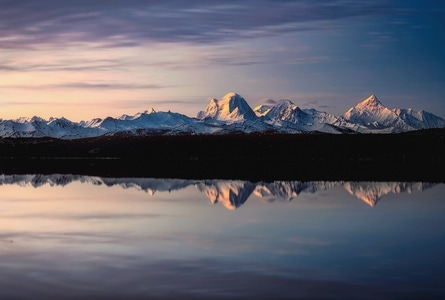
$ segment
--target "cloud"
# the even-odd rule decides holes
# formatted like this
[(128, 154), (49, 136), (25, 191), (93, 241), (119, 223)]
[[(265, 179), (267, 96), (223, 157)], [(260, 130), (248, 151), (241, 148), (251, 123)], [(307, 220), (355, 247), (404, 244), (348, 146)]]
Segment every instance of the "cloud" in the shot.
[[(259, 256), (239, 257), (226, 258), (221, 250), (212, 256), (197, 256), (202, 252), (185, 253), (167, 258), (148, 248), (141, 255), (136, 251), (122, 252), (120, 245), (136, 245), (118, 235), (113, 241), (108, 236), (99, 241), (105, 244), (97, 248), (98, 241), (89, 236), (83, 239), (61, 236), (60, 240), (67, 243), (65, 247), (50, 247), (40, 250), (36, 247), (26, 251), (3, 251), (2, 256), (4, 263), (0, 271), (4, 298), (32, 298), (59, 299), (65, 295), (75, 298), (103, 299), (229, 299), (237, 298), (250, 299), (339, 299), (387, 298), (389, 294), (397, 298), (408, 298), (413, 295), (442, 295), (443, 289), (432, 283), (428, 284), (421, 282), (415, 285), (406, 280), (391, 285), (375, 274), (397, 274), (392, 266), (383, 267), (378, 263), (373, 273), (368, 273), (371, 279), (364, 283), (356, 278), (356, 273), (360, 274), (360, 265), (352, 268), (334, 268), (329, 263), (312, 269), (291, 259), (286, 264), (259, 260)], [(20, 289), (7, 289), (20, 283)], [(93, 288), (90, 284), (78, 284), (94, 282)], [(70, 245), (68, 254), (65, 248)], [(158, 245), (154, 241), (151, 246)]]
[(172, 86), (163, 86), (155, 84), (131, 84), (109, 83), (91, 83), (75, 82), (73, 83), (66, 83), (54, 85), (49, 85), (50, 88), (73, 89), (104, 89), (108, 90), (111, 89), (115, 90), (116, 89), (120, 90), (131, 89), (159, 89), (168, 87)]
[[(165, 105), (169, 104), (169, 105), (188, 104), (196, 104), (196, 99), (194, 98), (189, 98), (191, 99), (186, 99), (176, 100), (172, 99), (158, 100), (151, 100), (150, 103), (155, 104), (160, 104)], [(204, 97), (201, 98), (205, 99)], [(145, 102), (147, 102), (146, 99)]]
[(314, 63), (324, 62), (329, 60), (329, 57), (325, 56), (314, 56), (307, 53), (309, 49), (292, 49), (273, 47), (267, 49), (245, 50), (247, 49), (225, 47), (218, 50), (220, 51), (200, 56), (197, 65), (206, 66), (210, 64), (214, 65), (215, 64), (229, 66), (247, 66), (271, 64), (283, 64), (290, 65)]
[(315, 106), (318, 102), (318, 100), (310, 100), (308, 101), (307, 101), (301, 104), (302, 106), (307, 107), (311, 107)]
[(290, 101), (294, 102), (292, 100), (288, 99), (281, 99), (277, 100), (273, 99), (263, 99), (262, 101), (261, 99), (261, 104), (269, 105), (273, 106), (283, 102), (286, 101)]
[(12, 66), (0, 64), (0, 72), (8, 71), (6, 72), (15, 71), (16, 71), (16, 68)]
[[(9, 101), (1, 101), (2, 106), (3, 105), (12, 106), (29, 106), (33, 105), (38, 106), (50, 105), (54, 105), (54, 102), (46, 101), (34, 101), (28, 100), (30, 101), (24, 100), (16, 100), (12, 101), (8, 100)], [(74, 104), (70, 104), (68, 105), (72, 105)], [(80, 104), (76, 104), (74, 105), (78, 105)]]
[(206, 1), (202, 0), (188, 1), (180, 0), (158, 1), (126, 0), (128, 1), (70, 0), (61, 1), (43, 0), (38, 1), (30, 0), (14, 1), (0, 0), (0, 19), (2, 23), (0, 27), (0, 48), (8, 49), (15, 48), (29, 48), (40, 46), (62, 45), (68, 43), (94, 43), (111, 47), (143, 45), (154, 42), (180, 42), (206, 44), (260, 37), (274, 36), (294, 32), (322, 29), (327, 25), (322, 22), (334, 22), (354, 17), (388, 14), (394, 9), (383, 0), (369, 1), (342, 1), (338, 0), (308, 1), (303, 0), (297, 1), (247, 0), (243, 1), (227, 0)]
[(71, 82), (67, 83), (54, 84), (34, 85), (0, 85), (0, 88), (7, 89), (25, 89), (30, 90), (65, 89), (75, 89), (86, 90), (90, 89), (95, 90), (124, 90), (147, 89), (155, 89), (170, 88), (173, 86), (165, 86), (154, 84), (129, 84), (125, 83), (105, 82), (91, 82), (93, 83), (85, 82)]
[(58, 220), (69, 220), (71, 221), (76, 220), (84, 221), (95, 220), (109, 220), (122, 221), (128, 219), (132, 220), (139, 219), (144, 219), (165, 217), (167, 215), (144, 213), (129, 213), (91, 214), (65, 214), (61, 213), (49, 214), (51, 213), (45, 214), (40, 213), (38, 214), (23, 214), (2, 216), (2, 218), (7, 219), (33, 219)]
[(86, 59), (78, 60), (63, 60), (46, 63), (29, 63), (17, 61), (6, 61), (0, 62), (0, 72), (47, 72), (70, 71), (86, 72), (87, 71), (107, 71), (137, 65), (135, 61), (123, 58), (119, 59), (100, 59), (90, 60)]
[(260, 101), (262, 102), (261, 103), (265, 105), (272, 105), (272, 106), (277, 104), (279, 102), (273, 99), (264, 99)]

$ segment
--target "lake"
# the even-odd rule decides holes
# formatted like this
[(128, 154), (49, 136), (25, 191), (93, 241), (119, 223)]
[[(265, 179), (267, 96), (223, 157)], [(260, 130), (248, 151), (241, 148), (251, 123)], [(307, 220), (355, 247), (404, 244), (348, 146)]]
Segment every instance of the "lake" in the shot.
[(441, 183), (413, 182), (278, 181), (270, 182), (253, 182), (237, 180), (197, 180), (138, 178), (113, 178), (55, 174), (51, 175), (0, 175), (0, 299), (164, 299), (178, 298), (213, 299), (445, 299), (445, 185)]

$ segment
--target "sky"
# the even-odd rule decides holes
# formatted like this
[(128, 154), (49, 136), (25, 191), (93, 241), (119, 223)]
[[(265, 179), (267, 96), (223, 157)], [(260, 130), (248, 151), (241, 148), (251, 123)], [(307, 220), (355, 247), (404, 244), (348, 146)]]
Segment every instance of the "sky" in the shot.
[(24, 116), (63, 117), (76, 121), (98, 117), (130, 115), (152, 108), (158, 111), (173, 111), (192, 116), (206, 107), (211, 98), (220, 98), (230, 91), (240, 93), (252, 107), (270, 100), (290, 99), (302, 108), (312, 108), (338, 115), (373, 93), (388, 107), (423, 109), (445, 118), (445, 34), (445, 2), (433, 0), (293, 0), (63, 0), (0, 0), (0, 119), (12, 119)]

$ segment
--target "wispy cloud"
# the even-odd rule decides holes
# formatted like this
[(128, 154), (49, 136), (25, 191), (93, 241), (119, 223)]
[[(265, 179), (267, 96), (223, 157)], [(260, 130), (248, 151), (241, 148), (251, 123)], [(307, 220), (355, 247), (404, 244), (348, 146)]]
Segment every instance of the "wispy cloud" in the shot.
[(318, 100), (311, 100), (301, 103), (301, 106), (306, 107), (314, 107), (316, 104), (317, 106)]
[(74, 82), (72, 83), (66, 83), (54, 85), (49, 85), (50, 88), (73, 89), (107, 89), (105, 90), (112, 89), (124, 90), (127, 89), (157, 89), (166, 88), (172, 86), (165, 86), (154, 84), (138, 84), (104, 83), (92, 83)]
[(44, 214), (40, 213), (38, 214), (28, 214), (6, 215), (2, 215), (2, 219), (39, 219), (54, 220), (52, 219), (61, 220), (78, 220), (82, 221), (95, 220), (114, 220), (119, 221), (127, 219), (135, 220), (136, 219), (140, 219), (157, 218), (164, 217), (167, 215), (144, 213), (117, 213), (89, 214), (75, 214), (53, 213), (55, 214), (48, 213)]
[(390, 13), (392, 8), (385, 0), (367, 1), (342, 1), (338, 0), (308, 1), (303, 0), (295, 1), (248, 0), (244, 1), (224, 0), (207, 1), (203, 0), (187, 1), (179, 0), (153, 1), (129, 0), (125, 1), (111, 0), (107, 1), (91, 0), (62, 1), (42, 0), (38, 1), (28, 0), (16, 1), (0, 0), (0, 19), (2, 23), (0, 27), (0, 48), (31, 48), (37, 46), (80, 42), (104, 44), (110, 46), (132, 46), (155, 42), (213, 43), (256, 37), (264, 37), (300, 31), (323, 29), (323, 22), (337, 21), (353, 17), (386, 14)]
[[(2, 105), (13, 106), (47, 106), (54, 105), (54, 102), (47, 101), (43, 101), (21, 100), (16, 100), (12, 101), (4, 100), (2, 101)], [(77, 103), (76, 103), (75, 105), (80, 105)], [(75, 104), (68, 104), (70, 105), (74, 105)]]
[(37, 64), (35, 63), (26, 63), (14, 61), (6, 61), (0, 62), (0, 72), (44, 72), (73, 71), (85, 72), (88, 71), (108, 71), (130, 66), (136, 65), (136, 62), (125, 59), (108, 59), (88, 60), (82, 59), (84, 60), (63, 60)]
[(262, 104), (269, 105), (274, 105), (278, 104), (278, 101), (277, 101), (273, 99), (265, 99), (261, 101)]
[(53, 84), (31, 85), (0, 85), (0, 88), (7, 89), (37, 90), (63, 89), (77, 89), (86, 90), (90, 89), (101, 90), (122, 90), (155, 89), (170, 88), (173, 86), (165, 86), (154, 84), (132, 84), (109, 82), (91, 82), (93, 83), (85, 82), (70, 82), (68, 83)]

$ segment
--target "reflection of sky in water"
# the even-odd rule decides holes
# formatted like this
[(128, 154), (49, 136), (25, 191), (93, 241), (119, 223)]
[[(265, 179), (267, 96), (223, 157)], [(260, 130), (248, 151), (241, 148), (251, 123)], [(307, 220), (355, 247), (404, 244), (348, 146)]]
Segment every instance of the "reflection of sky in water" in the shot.
[(240, 209), (228, 211), (224, 203), (212, 205), (204, 189), (194, 184), (171, 192), (158, 190), (152, 195), (137, 188), (123, 188), (119, 185), (96, 185), (75, 181), (63, 186), (44, 184), (36, 188), (22, 181), (0, 186), (0, 297), (49, 298), (99, 296), (125, 298), (148, 296), (164, 298), (185, 296), (206, 298), (210, 297), (314, 297), (332, 296), (336, 298), (367, 299), (382, 298), (444, 296), (445, 262), (442, 258), (445, 248), (445, 198), (445, 186), (441, 184), (430, 187), (421, 192), (384, 194), (376, 206), (371, 207), (351, 194), (342, 184), (312, 193), (300, 193), (290, 202), (253, 192)]

